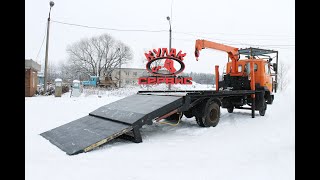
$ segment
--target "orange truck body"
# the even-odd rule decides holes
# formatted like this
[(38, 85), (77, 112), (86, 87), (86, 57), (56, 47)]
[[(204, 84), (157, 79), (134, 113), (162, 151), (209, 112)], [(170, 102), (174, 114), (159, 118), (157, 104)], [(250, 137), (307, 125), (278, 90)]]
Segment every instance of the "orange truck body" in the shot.
[[(273, 87), (272, 78), (269, 64), (266, 60), (262, 59), (242, 59), (244, 60), (239, 60), (237, 63), (237, 72), (236, 76), (249, 76), (247, 69), (247, 64), (251, 62), (255, 63), (254, 64), (254, 69), (255, 83), (257, 83), (261, 86), (266, 87), (271, 93), (273, 89)], [(228, 61), (226, 69), (226, 73), (229, 72), (231, 72), (232, 67), (232, 63)]]
[(195, 45), (195, 53), (196, 59), (198, 62), (198, 58), (202, 49), (206, 49), (206, 48), (224, 51), (228, 54), (228, 58), (232, 61), (227, 63), (226, 74), (230, 74), (230, 76), (245, 76), (250, 77), (250, 73), (249, 75), (247, 69), (249, 63), (252, 62), (254, 63), (254, 69), (255, 69), (254, 73), (255, 79), (254, 83), (257, 84), (261, 87), (266, 87), (271, 94), (273, 90), (274, 89), (271, 74), (270, 68), (270, 64), (267, 60), (263, 59), (256, 58), (252, 56), (251, 56), (247, 59), (240, 59), (239, 48), (234, 47), (205, 40), (203, 40), (197, 39)]

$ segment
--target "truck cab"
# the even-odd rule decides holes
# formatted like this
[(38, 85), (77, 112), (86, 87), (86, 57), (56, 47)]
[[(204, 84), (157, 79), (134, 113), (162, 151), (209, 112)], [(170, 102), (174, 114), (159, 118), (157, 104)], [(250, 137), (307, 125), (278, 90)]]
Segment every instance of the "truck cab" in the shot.
[[(265, 87), (265, 90), (272, 92), (274, 87), (273, 86), (273, 81), (271, 75), (270, 63), (268, 61), (261, 59), (243, 59), (245, 60), (240, 60), (237, 62), (238, 68), (238, 74), (239, 72), (240, 76), (244, 76), (249, 78), (250, 70), (250, 62), (254, 61), (254, 70), (255, 80), (257, 88), (264, 87)], [(231, 62), (228, 62), (226, 72), (231, 72), (232, 65)]]
[(91, 86), (96, 87), (99, 81), (99, 77), (97, 76), (90, 76), (90, 79), (87, 81), (82, 81), (82, 85), (85, 86)]

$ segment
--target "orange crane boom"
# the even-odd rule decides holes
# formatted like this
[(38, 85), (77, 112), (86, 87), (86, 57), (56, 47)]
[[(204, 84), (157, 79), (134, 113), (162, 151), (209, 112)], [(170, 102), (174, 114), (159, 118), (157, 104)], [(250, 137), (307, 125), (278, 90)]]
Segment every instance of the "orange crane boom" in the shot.
[(202, 40), (198, 39), (197, 41), (196, 39), (195, 50), (195, 55), (197, 62), (201, 50), (207, 48), (219, 50), (224, 51), (228, 53), (228, 57), (232, 60), (232, 65), (231, 74), (237, 74), (238, 71), (237, 62), (239, 59), (239, 55), (238, 48), (221, 44), (205, 40), (201, 39)]

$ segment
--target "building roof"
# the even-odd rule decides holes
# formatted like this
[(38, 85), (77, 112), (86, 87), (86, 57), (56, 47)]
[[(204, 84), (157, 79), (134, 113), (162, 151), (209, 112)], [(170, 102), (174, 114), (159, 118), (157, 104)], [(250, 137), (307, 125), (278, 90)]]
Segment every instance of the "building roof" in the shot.
[(25, 69), (31, 69), (36, 71), (40, 71), (41, 69), (41, 65), (31, 59), (25, 59)]

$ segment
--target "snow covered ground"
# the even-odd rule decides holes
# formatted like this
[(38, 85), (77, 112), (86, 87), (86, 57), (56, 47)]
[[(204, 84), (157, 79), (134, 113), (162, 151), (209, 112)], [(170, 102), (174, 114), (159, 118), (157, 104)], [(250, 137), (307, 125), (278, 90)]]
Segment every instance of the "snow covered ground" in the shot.
[[(139, 88), (125, 88), (120, 90), (108, 92), (102, 91), (87, 91), (79, 98), (71, 97), (69, 93), (64, 94), (60, 99), (53, 96), (25, 98), (25, 139), (26, 143), (25, 156), (26, 180), (40, 180), (103, 179), (122, 180), (126, 179), (133, 180), (181, 179), (186, 180), (190, 179), (245, 180), (295, 180), (295, 106), (294, 91), (293, 86), (285, 92), (277, 93), (273, 104), (268, 107), (266, 114), (263, 118), (256, 111), (256, 118), (251, 118), (251, 111), (239, 110), (235, 109), (231, 115), (223, 108), (220, 121), (217, 127), (205, 128), (199, 127), (193, 118), (188, 119), (184, 117), (178, 126), (171, 126), (155, 123), (150, 126), (144, 126), (141, 130), (143, 142), (138, 144), (123, 140), (116, 140), (92, 151), (72, 156), (66, 154), (39, 134), (84, 116), (103, 105), (110, 103), (135, 93)], [(211, 85), (196, 85), (187, 87), (191, 89), (213, 89)], [(174, 86), (173, 88), (187, 89), (186, 88)], [(160, 86), (159, 89), (165, 89), (165, 86)]]

